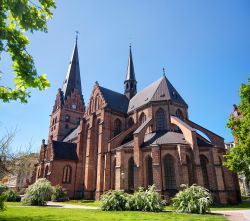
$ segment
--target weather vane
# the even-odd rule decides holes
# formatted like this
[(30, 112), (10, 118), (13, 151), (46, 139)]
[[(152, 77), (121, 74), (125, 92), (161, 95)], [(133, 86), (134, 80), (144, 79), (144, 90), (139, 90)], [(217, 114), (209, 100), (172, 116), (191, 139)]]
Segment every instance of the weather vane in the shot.
[(78, 39), (79, 31), (75, 31), (76, 33), (76, 42)]
[(163, 69), (163, 76), (166, 76), (166, 71), (164, 66)]

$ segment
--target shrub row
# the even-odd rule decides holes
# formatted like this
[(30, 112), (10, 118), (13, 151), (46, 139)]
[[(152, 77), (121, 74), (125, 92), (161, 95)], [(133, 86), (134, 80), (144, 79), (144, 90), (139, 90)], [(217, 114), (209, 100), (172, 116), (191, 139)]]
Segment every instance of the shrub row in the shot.
[(144, 190), (141, 186), (133, 195), (125, 193), (124, 191), (109, 191), (102, 195), (101, 200), (101, 209), (107, 211), (120, 211), (124, 210), (137, 211), (143, 211), (158, 212), (163, 210), (163, 206), (162, 201), (160, 196), (155, 190), (155, 186), (153, 185), (154, 186), (149, 186), (147, 190)]

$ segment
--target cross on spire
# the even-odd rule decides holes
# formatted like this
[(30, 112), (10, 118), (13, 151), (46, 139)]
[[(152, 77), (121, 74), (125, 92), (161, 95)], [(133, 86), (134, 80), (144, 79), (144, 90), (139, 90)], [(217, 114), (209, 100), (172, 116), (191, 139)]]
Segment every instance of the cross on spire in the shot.
[(78, 39), (79, 31), (78, 30), (75, 31), (76, 35), (76, 43)]

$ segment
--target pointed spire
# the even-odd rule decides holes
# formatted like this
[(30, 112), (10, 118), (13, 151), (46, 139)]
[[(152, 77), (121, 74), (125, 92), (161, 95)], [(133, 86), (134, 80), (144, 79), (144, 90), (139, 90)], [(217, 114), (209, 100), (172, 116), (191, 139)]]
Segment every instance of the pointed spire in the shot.
[(74, 89), (77, 89), (82, 97), (81, 81), (80, 74), (79, 60), (78, 55), (78, 49), (77, 42), (78, 34), (77, 32), (76, 39), (76, 40), (72, 55), (71, 60), (69, 65), (67, 74), (65, 79), (63, 83), (62, 90), (64, 96), (64, 100), (65, 99), (72, 93)]
[(129, 49), (129, 53), (128, 64), (126, 76), (125, 81), (128, 80), (136, 80), (135, 77), (135, 75), (133, 61), (131, 48), (131, 44), (130, 43)]
[(132, 54), (131, 45), (130, 43), (129, 49), (129, 53), (128, 64), (126, 76), (124, 83), (124, 94), (128, 97), (126, 98), (131, 99), (137, 92), (137, 82), (135, 76), (133, 61)]

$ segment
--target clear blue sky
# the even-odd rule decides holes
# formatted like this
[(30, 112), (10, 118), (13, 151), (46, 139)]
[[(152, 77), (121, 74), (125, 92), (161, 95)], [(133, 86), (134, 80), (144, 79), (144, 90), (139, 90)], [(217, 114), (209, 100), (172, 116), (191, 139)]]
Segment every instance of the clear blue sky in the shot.
[[(162, 67), (166, 66), (166, 75), (189, 105), (189, 115), (190, 119), (224, 137), (227, 142), (232, 140), (230, 130), (225, 128), (228, 117), (232, 109), (232, 105), (239, 102), (238, 92), (240, 84), (247, 81), (250, 71), (250, 0), (244, 0), (235, 1), (229, 0), (193, 0), (189, 1), (183, 0), (170, 1), (166, 0), (128, 0), (124, 1), (110, 0), (61, 0), (57, 0), (57, 8), (54, 12), (54, 18), (48, 24), (49, 30), (47, 34), (37, 32), (29, 36), (31, 43), (28, 50), (34, 57), (39, 74), (46, 73), (51, 83), (51, 87), (43, 92), (33, 91), (28, 104), (22, 104), (15, 102), (4, 104), (0, 102), (0, 135), (4, 134), (5, 130), (17, 127), (18, 131), (13, 144), (14, 148), (23, 147), (31, 141), (33, 146), (33, 150), (39, 150), (42, 139), (48, 137), (49, 116), (51, 112), (57, 90), (61, 86), (66, 73), (74, 44), (76, 30), (80, 31), (79, 40), (79, 53), (83, 92), (86, 104), (88, 102), (90, 93), (96, 80), (103, 86), (119, 92), (123, 92), (123, 82), (127, 66), (128, 48), (130, 41), (132, 46), (136, 76), (139, 90), (156, 80), (162, 76)], [(5, 57), (0, 62), (1, 69), (6, 75), (1, 83), (10, 84), (10, 77), (9, 60)]]

